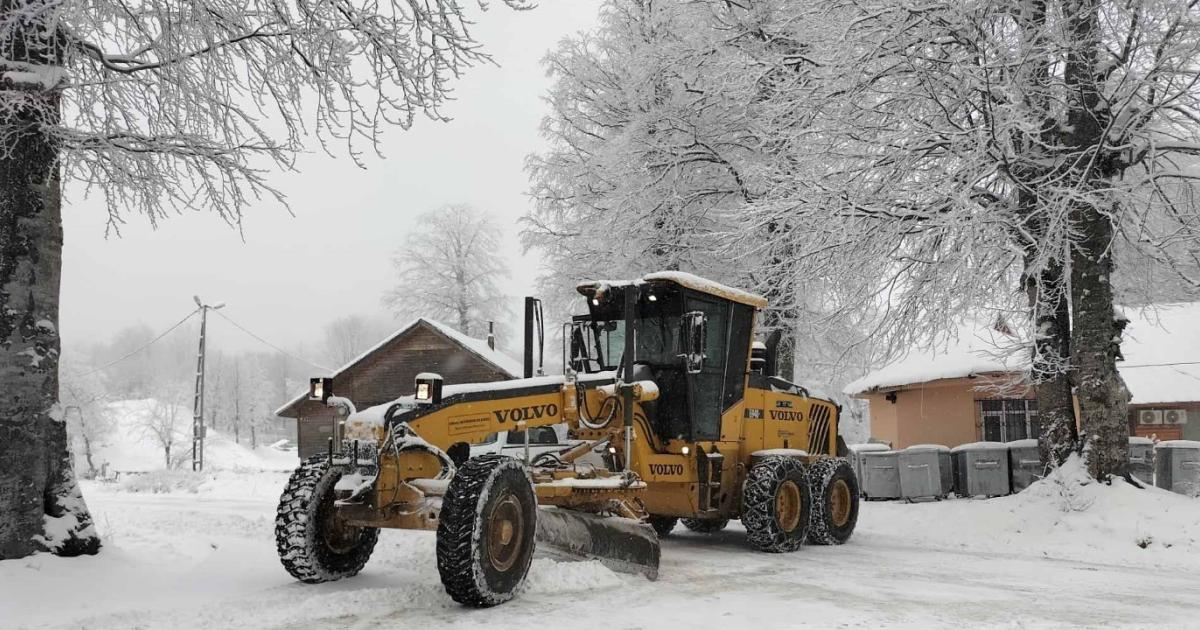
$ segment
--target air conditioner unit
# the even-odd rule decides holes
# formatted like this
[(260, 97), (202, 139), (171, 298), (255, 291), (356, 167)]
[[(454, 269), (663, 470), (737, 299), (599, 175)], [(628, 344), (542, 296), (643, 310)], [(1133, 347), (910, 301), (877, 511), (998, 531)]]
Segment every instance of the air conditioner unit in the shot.
[(1154, 425), (1163, 424), (1163, 412), (1159, 410), (1143, 409), (1138, 412), (1138, 423), (1142, 425)]
[(1185, 424), (1187, 421), (1187, 411), (1184, 409), (1167, 409), (1162, 412), (1162, 423), (1168, 425), (1176, 425)]

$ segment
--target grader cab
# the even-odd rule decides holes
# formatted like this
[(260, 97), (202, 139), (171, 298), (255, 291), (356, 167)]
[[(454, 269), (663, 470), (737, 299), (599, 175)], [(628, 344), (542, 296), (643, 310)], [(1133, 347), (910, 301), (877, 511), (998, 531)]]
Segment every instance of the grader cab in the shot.
[[(718, 532), (732, 519), (740, 519), (752, 546), (765, 552), (791, 552), (805, 544), (842, 544), (851, 537), (857, 518), (859, 489), (852, 468), (839, 456), (838, 406), (772, 374), (772, 348), (753, 342), (755, 315), (767, 302), (760, 297), (679, 272), (661, 272), (630, 282), (594, 282), (578, 286), (589, 311), (564, 326), (564, 375), (482, 384), (444, 384), (436, 373), (419, 375), (414, 395), (360, 413), (328, 391), (328, 383), (314, 379), (314, 396), (347, 408), (348, 416), (328, 453), (309, 459), (294, 473), (282, 496), (277, 521), (277, 545), (284, 567), (301, 582), (324, 582), (354, 575), (366, 565), (380, 528), (434, 529), (440, 579), (453, 600), (472, 606), (491, 606), (510, 599), (525, 578), (536, 543), (553, 552), (598, 559), (616, 569), (657, 577), (661, 536), (667, 536), (679, 520), (694, 532)], [(562, 452), (518, 457), (487, 455), (470, 458), (471, 446), (500, 431), (522, 431), (564, 423), (576, 445)], [(603, 466), (585, 461), (592, 452), (603, 454)]]

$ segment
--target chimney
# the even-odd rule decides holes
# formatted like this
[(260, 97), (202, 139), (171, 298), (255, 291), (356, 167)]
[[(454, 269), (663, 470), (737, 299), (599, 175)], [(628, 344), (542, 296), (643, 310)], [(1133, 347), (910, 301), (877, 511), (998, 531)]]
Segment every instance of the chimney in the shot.
[(489, 320), (488, 324), (488, 328), (487, 343), (490, 349), (495, 350), (496, 342), (494, 331), (494, 322)]

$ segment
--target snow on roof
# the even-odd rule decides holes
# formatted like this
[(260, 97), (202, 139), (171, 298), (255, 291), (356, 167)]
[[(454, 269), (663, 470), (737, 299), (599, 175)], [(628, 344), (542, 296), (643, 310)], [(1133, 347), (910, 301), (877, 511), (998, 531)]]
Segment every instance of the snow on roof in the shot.
[(1124, 309), (1130, 321), (1124, 332), (1121, 347), (1124, 360), (1117, 366), (1132, 396), (1131, 404), (1143, 404), (1200, 401), (1200, 302), (1167, 304), (1145, 309)]
[(643, 277), (643, 281), (665, 281), (674, 282), (688, 288), (753, 306), (757, 308), (764, 308), (767, 304), (767, 300), (761, 296), (728, 286), (688, 273), (676, 271), (662, 271), (649, 274)]
[(991, 327), (972, 322), (960, 326), (955, 336), (945, 344), (929, 349), (912, 351), (904, 357), (892, 363), (846, 385), (843, 392), (850, 395), (943, 379), (964, 377), (981, 374), (1000, 373), (1024, 369), (1026, 360), (1023, 353), (1017, 356), (1005, 351), (1021, 341), (1015, 337), (998, 331)]
[(951, 453), (968, 452), (981, 452), (994, 451), (1003, 452), (1007, 451), (1007, 446), (1004, 442), (981, 441), (959, 445), (951, 449)]
[(950, 453), (951, 449), (947, 446), (938, 444), (919, 444), (906, 447), (905, 451), (933, 451)]
[[(1117, 365), (1132, 395), (1131, 404), (1151, 404), (1200, 401), (1200, 302), (1157, 305), (1143, 309), (1123, 308), (1114, 311), (1129, 320), (1122, 339), (1123, 361)], [(972, 322), (960, 326), (956, 338), (946, 345), (932, 350), (916, 351), (847, 385), (843, 392), (852, 395), (943, 379), (991, 373), (1019, 371), (1027, 369), (1028, 357), (1024, 352), (1004, 353), (1018, 341), (987, 326)]]
[[(427, 318), (421, 317), (410, 322), (334, 371), (331, 377), (337, 376), (407, 332), (422, 322), (432, 327), (466, 349), (505, 373), (512, 378), (518, 378), (524, 374), (523, 363), (497, 350), (490, 348), (486, 340), (474, 338), (462, 333), (450, 326)], [(275, 410), (275, 415), (280, 415), (289, 407), (304, 399), (309, 394), (307, 389)]]
[(485, 339), (471, 337), (445, 324), (435, 321), (423, 318), (421, 319), (486, 361), (499, 368), (515, 379), (522, 376), (524, 372), (524, 367), (522, 362), (490, 347)]

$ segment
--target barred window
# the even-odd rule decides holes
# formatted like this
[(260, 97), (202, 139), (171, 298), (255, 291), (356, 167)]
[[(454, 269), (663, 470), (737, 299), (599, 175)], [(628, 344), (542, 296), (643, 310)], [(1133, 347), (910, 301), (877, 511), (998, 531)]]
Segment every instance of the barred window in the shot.
[(1005, 442), (1029, 438), (1037, 438), (1040, 434), (1040, 425), (1038, 417), (1037, 401), (1032, 399), (1005, 399), (1001, 400), (979, 400), (983, 437), (985, 441)]

